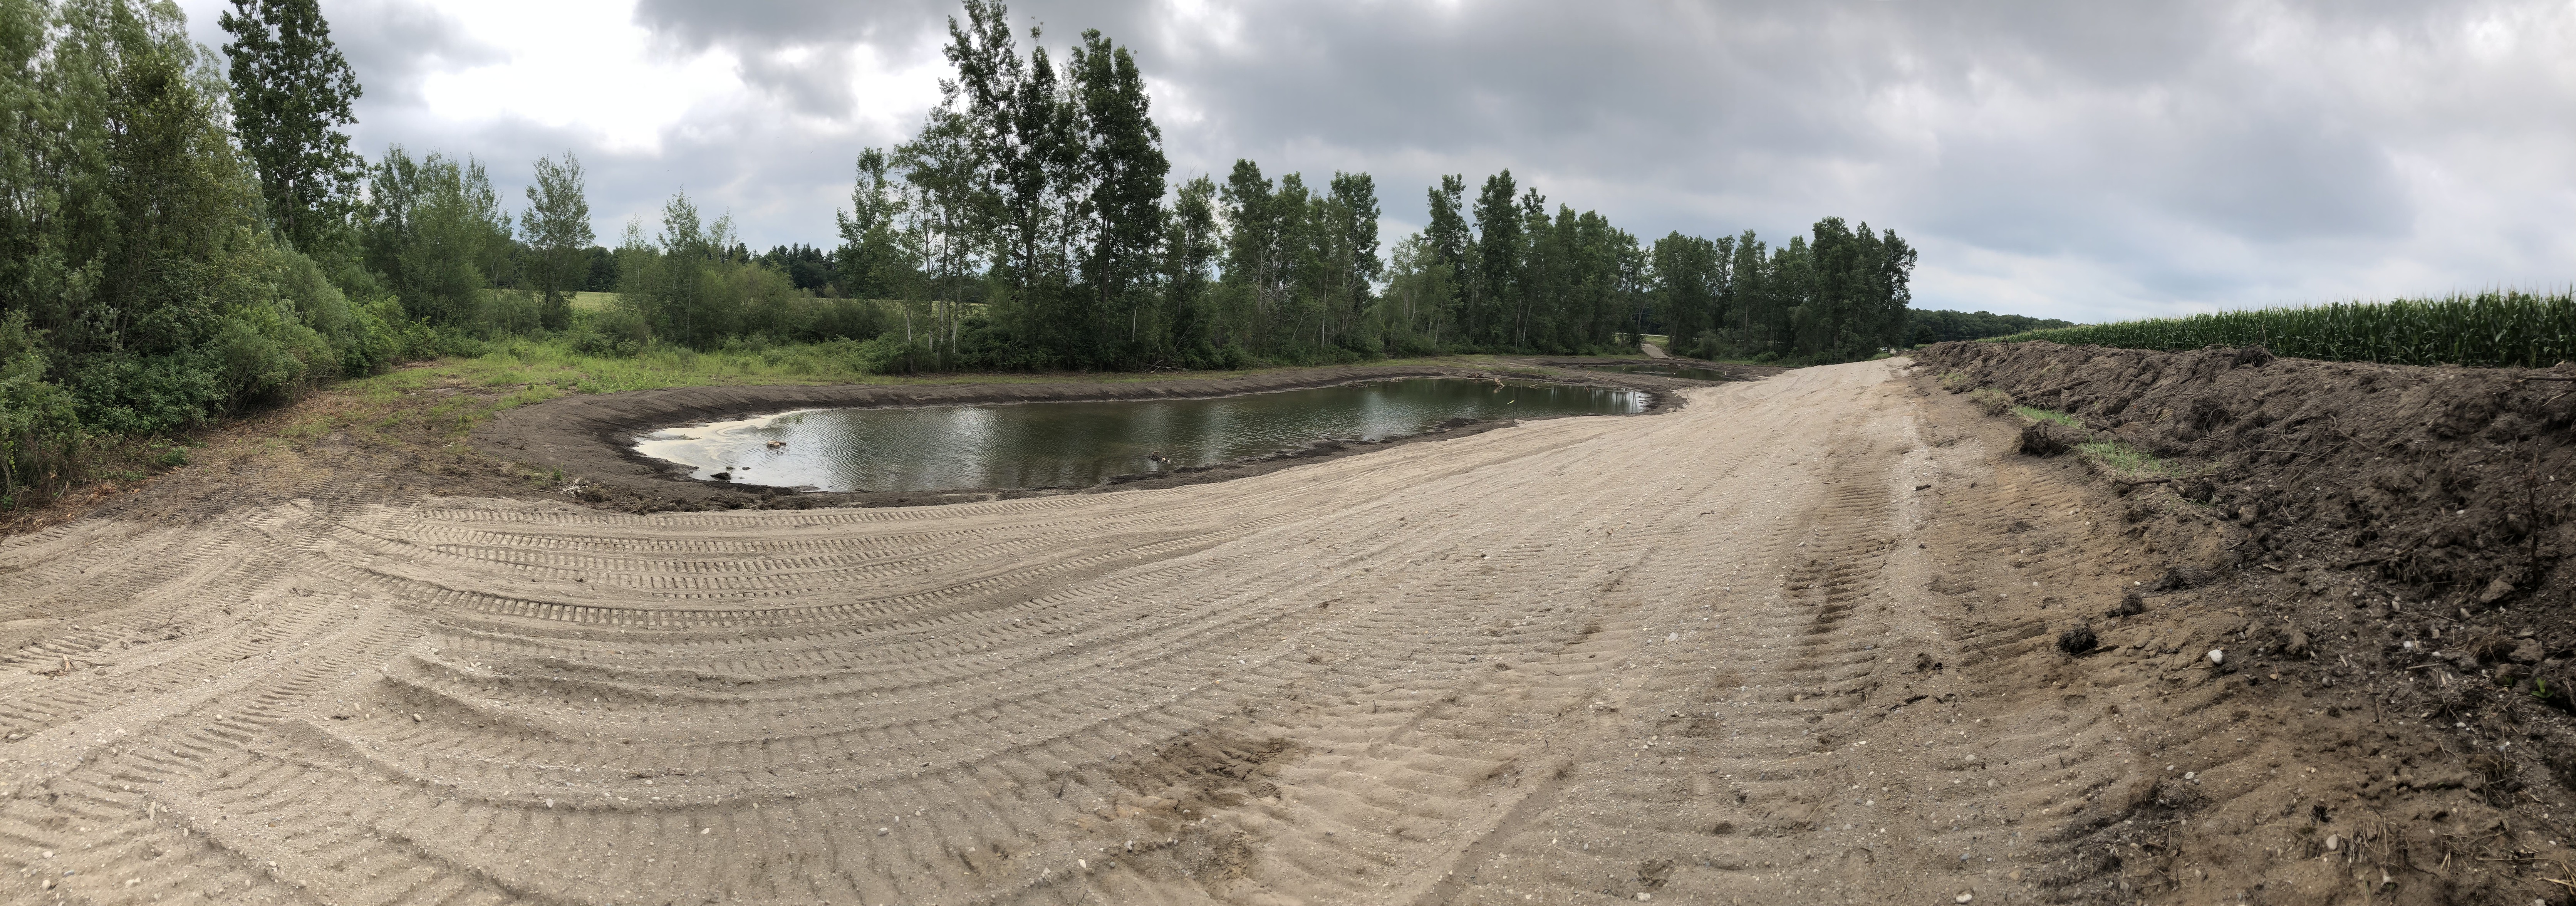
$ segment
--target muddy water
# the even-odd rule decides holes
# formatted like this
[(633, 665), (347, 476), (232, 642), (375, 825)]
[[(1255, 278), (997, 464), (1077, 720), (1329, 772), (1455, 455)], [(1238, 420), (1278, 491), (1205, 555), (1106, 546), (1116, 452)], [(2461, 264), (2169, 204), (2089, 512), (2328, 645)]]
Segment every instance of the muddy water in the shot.
[(1209, 464), (1287, 449), (1325, 438), (1379, 439), (1414, 434), (1441, 420), (1636, 413), (1649, 402), (1643, 393), (1601, 388), (1447, 379), (1411, 379), (1210, 399), (811, 410), (659, 431), (637, 440), (638, 453), (691, 466), (694, 477), (748, 484), (841, 491), (1089, 486), (1111, 476)]
[(1658, 363), (1637, 363), (1639, 364), (1587, 365), (1581, 367), (1627, 373), (1638, 373), (1707, 381), (1731, 381), (1739, 379), (1721, 371), (1679, 365)]

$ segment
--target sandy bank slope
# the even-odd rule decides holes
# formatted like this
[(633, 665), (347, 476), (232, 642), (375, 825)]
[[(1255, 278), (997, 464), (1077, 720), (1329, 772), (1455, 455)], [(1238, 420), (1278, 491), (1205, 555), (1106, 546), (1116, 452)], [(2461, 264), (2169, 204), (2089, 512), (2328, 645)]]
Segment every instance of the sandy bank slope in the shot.
[[(2080, 492), (1996, 471), (1982, 439), (1926, 436), (1916, 394), (1881, 361), (1700, 390), (1671, 417), (1559, 419), (1207, 486), (924, 508), (613, 516), (549, 505), (450, 499), (407, 508), (297, 503), (189, 529), (94, 520), (0, 546), (0, 900), (134, 902), (266, 896), (281, 902), (1561, 902), (1645, 893), (1665, 902), (2029, 900), (2083, 881), (2047, 845), (2063, 824), (2124, 810), (2143, 787), (2124, 721), (2053, 685), (2040, 599), (2097, 612), (2128, 581), (2110, 553), (2032, 554), (2090, 519)], [(2220, 695), (2183, 670), (2172, 695)]]

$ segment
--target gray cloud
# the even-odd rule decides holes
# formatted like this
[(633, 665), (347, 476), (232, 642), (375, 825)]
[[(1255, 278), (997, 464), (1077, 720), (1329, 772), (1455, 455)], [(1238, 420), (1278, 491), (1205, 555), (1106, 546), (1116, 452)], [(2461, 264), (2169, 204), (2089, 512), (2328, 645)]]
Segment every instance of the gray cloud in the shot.
[[(1114, 4), (1033, 0), (1013, 8), (1019, 24), (1045, 23), (1050, 46), (1095, 26), (1140, 54), (1178, 174), (1221, 173), (1241, 156), (1271, 172), (1373, 172), (1394, 227), (1421, 221), (1423, 189), (1447, 172), (1478, 180), (1503, 166), (1559, 203), (1600, 210), (1637, 234), (1761, 232), (1781, 239), (1828, 213), (1899, 230), (1927, 249), (1916, 292), (1924, 304), (2094, 318), (2232, 305), (2567, 283), (2576, 230), (2564, 215), (2576, 193), (2576, 89), (2562, 48), (2576, 45), (2576, 10), (2543, 2), (2087, 4), (1364, 2)], [(476, 59), (426, 7), (332, 5), (342, 43), (368, 82), (366, 139), (467, 150), (503, 162), (570, 145), (585, 151), (603, 221), (652, 208), (677, 185), (737, 215), (752, 242), (826, 242), (858, 148), (897, 141), (921, 111), (897, 108), (858, 81), (863, 72), (933, 63), (950, 4), (921, 0), (865, 4), (804, 0), (745, 5), (642, 0), (633, 17), (671, 58), (727, 54), (751, 98), (693, 114), (650, 153), (592, 150), (579, 135), (522, 123), (442, 130), (399, 85), (423, 72)]]

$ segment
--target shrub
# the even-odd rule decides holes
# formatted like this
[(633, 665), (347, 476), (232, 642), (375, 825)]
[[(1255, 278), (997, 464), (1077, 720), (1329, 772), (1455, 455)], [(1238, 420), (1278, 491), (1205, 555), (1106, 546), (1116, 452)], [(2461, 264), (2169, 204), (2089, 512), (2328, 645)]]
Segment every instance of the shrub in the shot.
[(588, 355), (624, 358), (636, 356), (651, 344), (650, 326), (642, 315), (622, 307), (590, 314), (576, 319), (576, 327), (572, 337), (572, 345), (575, 350)]
[(26, 490), (41, 488), (46, 481), (66, 479), (74, 464), (73, 455), (83, 436), (72, 396), (63, 389), (44, 380), (47, 364), (38, 334), (28, 329), (25, 311), (0, 318), (0, 505), (14, 509), (22, 505)]
[(149, 358), (131, 354), (99, 355), (74, 370), (69, 388), (80, 424), (93, 431), (111, 434), (153, 434), (199, 424), (219, 413), (227, 397), (221, 378), (222, 369), (202, 352), (189, 351)]
[(912, 373), (920, 368), (928, 353), (918, 345), (907, 342), (890, 333), (851, 345), (848, 361), (852, 367), (869, 374)]

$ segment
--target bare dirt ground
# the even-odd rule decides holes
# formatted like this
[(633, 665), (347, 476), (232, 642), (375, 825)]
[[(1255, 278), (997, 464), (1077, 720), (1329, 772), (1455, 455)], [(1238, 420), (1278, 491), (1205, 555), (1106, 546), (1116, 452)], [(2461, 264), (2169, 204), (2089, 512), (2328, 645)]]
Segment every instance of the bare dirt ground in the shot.
[[(2232, 535), (2189, 519), (2131, 518), (2123, 496), (2070, 461), (2014, 454), (2019, 423), (1983, 416), (1895, 359), (1683, 391), (1688, 405), (1653, 416), (1546, 420), (1191, 486), (900, 508), (617, 514), (553, 499), (377, 495), (364, 474), (282, 502), (247, 495), (215, 519), (107, 513), (0, 542), (0, 898), (10, 902), (551, 903), (913, 903), (2256, 902), (2525, 902), (2555, 894), (2556, 829), (2517, 823), (2431, 861), (2386, 861), (2304, 808), (2310, 768), (2375, 765), (2310, 728), (2321, 709), (2295, 686), (2200, 656), (2251, 627), (2226, 601), (2174, 598), (2112, 622), (2130, 589), (2166, 591), (2173, 566), (2222, 562)], [(2069, 657), (2054, 640), (2076, 622), (2097, 622), (2112, 656)]]

